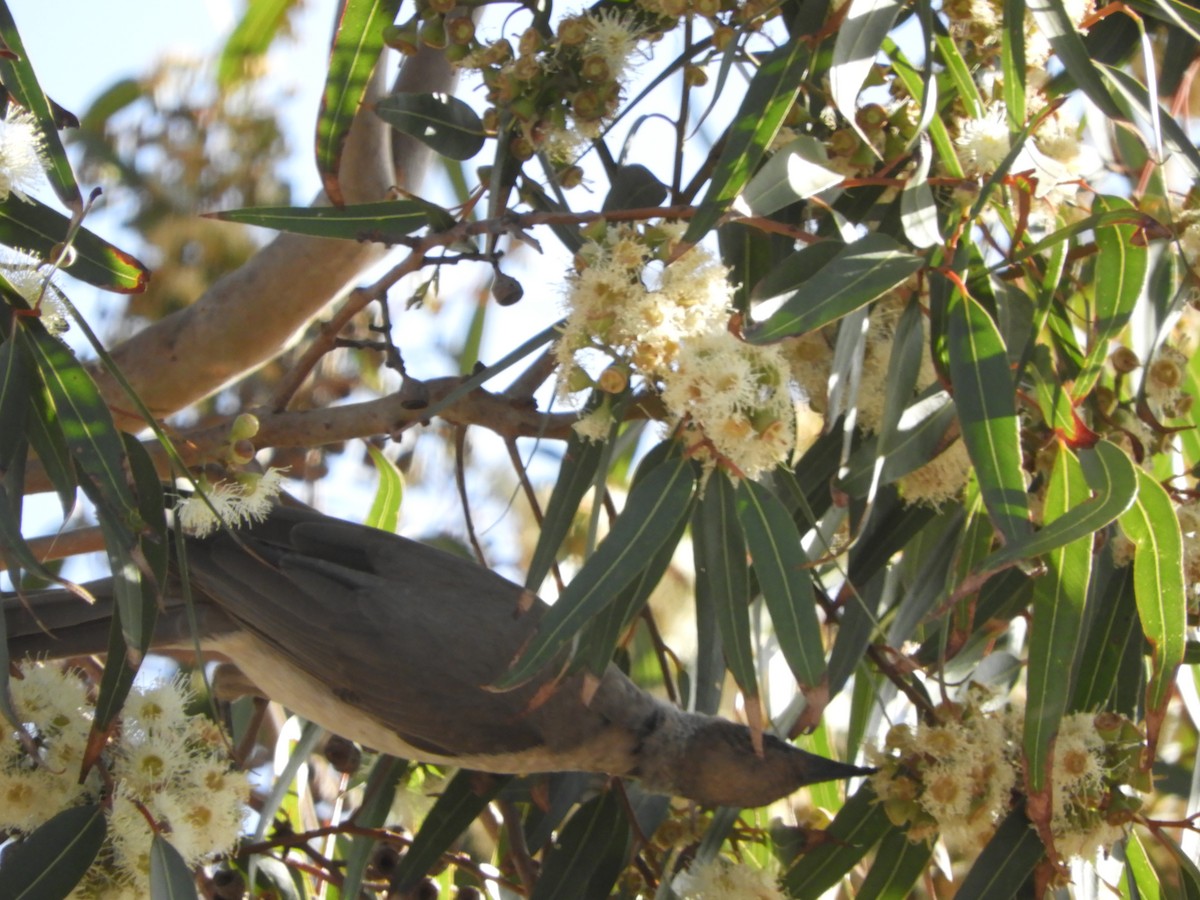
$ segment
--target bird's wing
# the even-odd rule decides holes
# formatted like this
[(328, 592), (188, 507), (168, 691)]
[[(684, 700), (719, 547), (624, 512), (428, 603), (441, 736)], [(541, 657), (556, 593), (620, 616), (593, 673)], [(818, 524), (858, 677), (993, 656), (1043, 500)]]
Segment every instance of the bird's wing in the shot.
[[(335, 683), (342, 698), (376, 718), (413, 746), (446, 756), (513, 753), (545, 744), (540, 716), (530, 716), (530, 700), (551, 672), (515, 691), (498, 693), (484, 689), (502, 674), (531, 635), (544, 607), (539, 600), (522, 610), (522, 589), (473, 563), (381, 531), (339, 522), (317, 514), (286, 510), (266, 526), (238, 534), (243, 547), (227, 535), (189, 543), (188, 565), (195, 583), (217, 605), (315, 679)], [(578, 702), (581, 733), (605, 723)]]

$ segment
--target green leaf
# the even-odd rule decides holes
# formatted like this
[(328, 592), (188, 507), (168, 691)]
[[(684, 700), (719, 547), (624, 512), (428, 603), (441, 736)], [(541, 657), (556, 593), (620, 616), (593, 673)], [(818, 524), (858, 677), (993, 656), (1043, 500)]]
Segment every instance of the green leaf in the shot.
[(82, 201), (80, 191), (57, 129), (55, 112), (49, 99), (41, 89), (29, 57), (7, 4), (0, 1), (0, 37), (13, 56), (0, 56), (0, 82), (13, 99), (33, 115), (44, 143), (44, 154), (47, 161), (46, 174), (56, 194), (65, 205), (73, 209), (79, 209)]
[(676, 457), (660, 463), (632, 488), (626, 505), (613, 524), (610, 531), (545, 615), (534, 638), (494, 688), (501, 690), (517, 686), (532, 677), (547, 663), (601, 610), (643, 570), (688, 512), (695, 485), (695, 467), (690, 461)]
[[(892, 63), (892, 70), (900, 81), (913, 97), (920, 97), (929, 114), (928, 132), (938, 155), (938, 159), (948, 176), (962, 178), (963, 172), (954, 147), (954, 143), (941, 117), (935, 114), (937, 105), (937, 80), (916, 70), (898, 46), (890, 38), (884, 41), (883, 49)], [(934, 96), (926, 98), (926, 83), (928, 87), (928, 93)]]
[(288, 13), (299, 7), (298, 0), (249, 0), (244, 14), (226, 41), (217, 64), (217, 85), (224, 90), (232, 88), (253, 72), (258, 60), (265, 56), (273, 41), (287, 23)]
[(7, 847), (0, 861), (0, 900), (50, 900), (67, 896), (79, 882), (94, 860), (106, 836), (106, 823), (102, 805), (95, 804), (66, 809), (51, 818), (23, 840)]
[(932, 151), (928, 136), (923, 134), (918, 137), (918, 149), (916, 155), (917, 167), (906, 182), (900, 198), (901, 222), (905, 235), (913, 246), (919, 249), (927, 249), (944, 243), (938, 222), (936, 201), (927, 180), (931, 163)]
[(316, 131), (316, 155), (317, 169), (329, 199), (337, 206), (344, 205), (344, 200), (339, 181), (339, 172), (343, 148), (353, 120), (363, 101), (373, 71), (384, 49), (383, 31), (385, 27), (392, 24), (400, 7), (400, 0), (342, 0), (334, 31), (328, 70), (320, 107)]
[(482, 149), (487, 137), (482, 121), (472, 108), (462, 100), (446, 93), (400, 93), (387, 96), (376, 103), (376, 112), (380, 118), (402, 133), (410, 135), (428, 146), (441, 156), (460, 161), (470, 159)]
[(1014, 897), (1029, 896), (1024, 891), (1026, 880), (1045, 856), (1045, 848), (1022, 810), (1018, 809), (1010, 813), (1002, 822), (991, 839), (978, 856), (964, 880), (956, 896), (956, 900), (1009, 900)]
[(844, 179), (844, 175), (830, 168), (825, 145), (810, 136), (802, 136), (776, 151), (751, 179), (742, 192), (742, 199), (755, 215), (767, 216), (793, 203), (818, 194), (838, 184)]
[(923, 259), (907, 251), (891, 237), (880, 233), (873, 233), (845, 246), (826, 264), (804, 282), (802, 287), (766, 320), (747, 329), (746, 339), (753, 343), (767, 343), (791, 336), (811, 332), (860, 308), (903, 282), (926, 264)]
[[(1195, 176), (1200, 174), (1200, 152), (1174, 115), (1163, 109), (1156, 100), (1152, 100), (1150, 92), (1132, 76), (1115, 68), (1104, 66), (1099, 70), (1119, 92), (1121, 99), (1134, 109), (1136, 113), (1150, 119), (1157, 118), (1165, 148), (1172, 156), (1178, 155), (1179, 160), (1188, 164)], [(1157, 145), (1154, 150), (1157, 157)]]
[(155, 900), (194, 900), (198, 896), (193, 873), (176, 848), (160, 834), (154, 834), (150, 849), (150, 896)]
[(1138, 491), (1138, 477), (1136, 468), (1126, 453), (1109, 441), (1101, 441), (1093, 449), (1079, 452), (1083, 471), (1094, 496), (1066, 510), (1052, 522), (1024, 538), (1013, 541), (986, 558), (980, 566), (980, 571), (994, 570), (1013, 562), (1045, 554), (1083, 537), (1093, 535), (1123, 514), (1133, 503)]
[(969, 67), (952, 38), (944, 33), (934, 33), (934, 43), (958, 94), (971, 119), (978, 119), (984, 115), (985, 109), (983, 101)]
[(1008, 542), (1027, 536), (1031, 529), (1019, 438), (1019, 428), (1014, 405), (1013, 377), (1008, 364), (1006, 348), (993, 320), (976, 300), (955, 291), (948, 310), (948, 344), (950, 373), (964, 441), (977, 475), (985, 504), (994, 524)]
[(738, 519), (743, 528), (753, 564), (782, 652), (799, 684), (804, 688), (813, 688), (821, 684), (826, 675), (826, 664), (811, 575), (805, 565), (808, 561), (802, 548), (799, 530), (786, 507), (770, 490), (750, 480), (742, 480), (737, 487), (736, 502)]
[(26, 419), (30, 404), (33, 378), (28, 355), (22, 351), (22, 344), (12, 340), (5, 340), (0, 345), (0, 474), (6, 471), (12, 464), (19, 447), (23, 453), (26, 443)]
[(1126, 122), (1126, 118), (1107, 90), (1096, 65), (1064, 8), (1062, 0), (1026, 0), (1026, 8), (1048, 40), (1071, 79), (1108, 118)]
[[(573, 431), (568, 440), (557, 480), (545, 509), (537, 542), (528, 567), (525, 587), (535, 593), (539, 591), (555, 560), (560, 546), (571, 528), (585, 494), (595, 481), (598, 469), (606, 444), (581, 437)], [(605, 401), (599, 390), (593, 393), (585, 407), (585, 414), (595, 409), (598, 404)]]
[(1095, 562), (1093, 575), (1094, 589), (1085, 641), (1076, 667), (1074, 696), (1071, 705), (1071, 710), (1115, 709), (1112, 700), (1126, 647), (1134, 640), (1140, 649), (1142, 641), (1133, 588), (1131, 566), (1116, 567), (1112, 564), (1111, 552), (1106, 552)]
[(401, 894), (418, 883), (439, 860), (443, 854), (473, 822), (509, 780), (509, 776), (499, 776), (460, 769), (443, 789), (393, 874), (391, 882), (394, 890)]
[(701, 581), (713, 607), (727, 667), (747, 699), (747, 703), (758, 702), (759, 690), (755, 660), (753, 655), (749, 609), (750, 585), (745, 543), (736, 512), (736, 489), (725, 472), (718, 471), (713, 473), (697, 506), (693, 528), (698, 591)]
[(1021, 127), (1026, 122), (1026, 82), (1025, 33), (1024, 29), (1026, 5), (1024, 0), (1004, 0), (1004, 14), (1001, 35), (1001, 61), (1003, 72), (1003, 97), (1009, 120), (1010, 131)]
[(828, 74), (832, 100), (843, 116), (861, 136), (867, 147), (872, 146), (867, 136), (857, 124), (856, 117), (858, 96), (887, 35), (900, 12), (901, 4), (892, 0), (852, 0), (836, 34), (831, 63)]
[[(1050, 748), (1068, 704), (1074, 658), (1081, 631), (1091, 572), (1093, 533), (1089, 531), (1046, 554), (1046, 573), (1035, 579), (1032, 622), (1030, 630), (1023, 746), (1027, 761), (1026, 772), (1031, 791), (1042, 791), (1048, 773)], [(1080, 464), (1068, 448), (1060, 443), (1045, 499), (1044, 520), (1051, 523), (1092, 500)]]
[(46, 386), (40, 382), (31, 392), (27, 421), (29, 443), (41, 464), (57, 494), (64, 516), (68, 515), (75, 504), (77, 483), (77, 476), (58, 415)]
[[(104, 290), (117, 293), (137, 293), (145, 290), (150, 271), (140, 262), (82, 227), (75, 235), (73, 245), (76, 255), (75, 261), (61, 269), (73, 277)], [(28, 202), (11, 195), (0, 203), (0, 243), (25, 250), (48, 260), (54, 251), (68, 236), (71, 226), (69, 218), (32, 197)]]
[[(374, 763), (367, 777), (363, 792), (363, 802), (353, 815), (354, 826), (361, 828), (375, 828), (385, 826), (395, 795), (397, 786), (408, 768), (408, 761), (382, 754)], [(342, 857), (345, 864), (340, 896), (351, 898), (358, 896), (365, 871), (377, 842), (373, 837), (366, 835), (355, 835), (349, 838), (349, 846)]]
[(1182, 537), (1171, 499), (1163, 487), (1147, 472), (1138, 468), (1139, 489), (1135, 503), (1119, 519), (1121, 527), (1134, 544), (1134, 585), (1139, 616), (1145, 636), (1152, 649), (1152, 673), (1147, 699), (1149, 710), (1160, 711), (1169, 696), (1175, 672), (1184, 655), (1186, 612), (1185, 585), (1182, 564)]
[(911, 889), (925, 871), (933, 852), (933, 843), (929, 841), (911, 841), (903, 830), (895, 829), (886, 833), (863, 882), (856, 895), (856, 900), (901, 900), (910, 896)]
[(706, 235), (747, 183), (782, 124), (783, 119), (795, 100), (811, 55), (805, 41), (795, 40), (788, 43), (764, 62), (751, 80), (716, 164), (709, 188), (697, 213), (692, 219), (683, 238), (684, 243), (694, 244)]
[(357, 241), (388, 241), (405, 236), (431, 223), (426, 205), (412, 200), (390, 200), (348, 206), (328, 207), (262, 207), (218, 212), (207, 215), (220, 220), (269, 228), (274, 230), (321, 237)]
[(365, 524), (393, 533), (397, 530), (398, 514), (404, 493), (404, 481), (402, 472), (377, 448), (371, 444), (367, 444), (367, 449), (379, 475), (379, 482)]
[(79, 468), (91, 481), (110, 512), (130, 524), (136, 519), (136, 502), (128, 486), (124, 471), (125, 449), (107, 405), (91, 377), (66, 346), (47, 332), (38, 320), (26, 320), (17, 332), (37, 367), (53, 404), (70, 452)]
[[(1137, 230), (1133, 224), (1119, 223), (1095, 229), (1097, 252), (1093, 282), (1095, 289), (1095, 317), (1090, 326), (1089, 347), (1082, 371), (1076, 377), (1071, 392), (1076, 400), (1087, 396), (1104, 370), (1111, 342), (1128, 323), (1145, 281), (1148, 262), (1148, 248), (1144, 242), (1135, 243), (1133, 239)], [(1127, 200), (1110, 197), (1096, 197), (1092, 204), (1094, 212), (1135, 209)]]
[(1172, 837), (1160, 829), (1156, 832), (1155, 837), (1158, 842), (1167, 849), (1178, 865), (1179, 883), (1184, 900), (1198, 900), (1200, 896), (1200, 868)]
[(836, 884), (888, 833), (896, 830), (890, 823), (882, 806), (868, 784), (864, 784), (844, 805), (824, 833), (824, 840), (812, 850), (799, 856), (781, 879), (789, 896), (803, 900), (815, 900)]
[[(615, 878), (607, 883), (596, 883), (597, 869), (616, 855), (623, 861), (630, 834), (628, 820), (616, 791), (610, 790), (588, 801), (572, 816), (545, 857), (540, 875), (531, 895), (532, 900), (577, 900), (586, 885), (590, 894), (602, 890), (601, 896), (608, 897)], [(611, 873), (610, 865), (605, 867)]]
[(772, 266), (753, 288), (750, 299), (755, 302), (765, 301), (796, 292), (804, 284), (838, 256), (845, 248), (845, 244), (835, 240), (825, 240), (809, 244), (785, 256), (776, 265)]
[[(1140, 900), (1160, 900), (1162, 888), (1158, 875), (1153, 866), (1143, 845), (1136, 832), (1131, 831), (1123, 842), (1125, 865), (1124, 881), (1122, 885), (1122, 897), (1136, 897)], [(1129, 890), (1131, 880), (1135, 890)]]

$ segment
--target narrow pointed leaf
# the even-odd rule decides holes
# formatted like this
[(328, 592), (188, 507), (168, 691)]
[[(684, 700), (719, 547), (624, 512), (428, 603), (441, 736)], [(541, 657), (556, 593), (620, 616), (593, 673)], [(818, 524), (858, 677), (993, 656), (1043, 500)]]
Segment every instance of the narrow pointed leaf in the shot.
[(474, 821), (510, 778), (465, 770), (459, 771), (444, 787), (392, 876), (392, 885), (400, 892), (417, 884), (438, 861), (442, 855)]
[(905, 235), (913, 246), (920, 249), (928, 249), (944, 242), (940, 232), (935, 199), (927, 180), (932, 154), (929, 137), (921, 134), (918, 143), (917, 167), (906, 183), (900, 197), (901, 221)]
[(1133, 890), (1122, 890), (1122, 897), (1135, 897), (1139, 900), (1159, 900), (1162, 895), (1162, 886), (1158, 874), (1154, 868), (1144, 847), (1135, 831), (1131, 831), (1124, 841), (1123, 845), (1125, 861), (1125, 888), (1129, 888), (1132, 881)]
[[(75, 261), (61, 270), (73, 277), (104, 290), (119, 293), (137, 293), (145, 290), (150, 272), (140, 261), (84, 228), (80, 228), (75, 236), (73, 246), (76, 253)], [(0, 203), (0, 243), (29, 251), (44, 259), (50, 258), (53, 250), (67, 238), (71, 223), (69, 218), (32, 197), (28, 202), (11, 195)]]
[(798, 93), (804, 72), (809, 63), (810, 53), (805, 41), (795, 40), (788, 43), (764, 62), (752, 78), (717, 162), (709, 188), (697, 214), (693, 217), (683, 239), (685, 243), (695, 244), (709, 231), (747, 183), (782, 124)]
[(394, 22), (401, 0), (342, 0), (334, 31), (327, 76), (319, 113), (316, 132), (316, 154), (317, 168), (327, 195), (334, 204), (340, 206), (345, 201), (338, 180), (342, 152), (353, 120), (365, 96), (370, 78), (384, 48), (383, 29)]
[(598, 888), (602, 890), (601, 896), (608, 897), (612, 884), (595, 883), (598, 868), (616, 853), (623, 859), (630, 832), (628, 820), (615, 791), (609, 791), (588, 801), (573, 814), (547, 854), (538, 880), (531, 895), (531, 900), (573, 900)]
[(154, 834), (150, 849), (150, 892), (154, 900), (194, 900), (198, 896), (193, 873), (176, 848), (160, 834)]
[(997, 569), (1012, 562), (1042, 555), (1082, 537), (1094, 534), (1119, 517), (1133, 504), (1138, 491), (1138, 475), (1132, 460), (1119, 448), (1107, 441), (1101, 441), (1093, 449), (1080, 451), (1080, 459), (1088, 486), (1094, 494), (1092, 498), (1074, 506), (1036, 532), (1007, 544), (983, 561), (980, 571)]
[(994, 524), (1008, 542), (1019, 539), (1030, 533), (1029, 512), (1012, 386), (1013, 376), (1009, 369), (1006, 349), (994, 322), (976, 300), (956, 291), (948, 312), (948, 336), (949, 366), (963, 438), (978, 478), (985, 504)]
[(217, 64), (217, 84), (223, 89), (231, 88), (253, 71), (257, 61), (265, 56), (275, 38), (283, 31), (287, 21), (288, 13), (299, 6), (298, 0), (250, 0), (244, 14), (225, 43)]
[(1111, 96), (1088, 50), (1068, 15), (1061, 0), (1026, 0), (1026, 8), (1050, 43), (1069, 75), (1095, 105), (1109, 118), (1124, 122), (1125, 116)]
[(690, 461), (673, 457), (658, 465), (633, 487), (625, 508), (615, 521), (611, 530), (543, 618), (536, 635), (511, 668), (494, 686), (499, 689), (515, 687), (532, 677), (573, 639), (588, 621), (603, 608), (642, 571), (688, 513), (695, 484), (695, 470)]
[(1045, 848), (1023, 812), (1018, 809), (1009, 814), (1002, 822), (991, 839), (978, 856), (964, 880), (956, 896), (960, 900), (1005, 900), (1026, 896), (1024, 889), (1025, 883), (1036, 867), (1045, 857)]
[(1165, 150), (1173, 155), (1178, 154), (1181, 161), (1187, 163), (1194, 175), (1200, 175), (1200, 152), (1178, 120), (1153, 99), (1146, 87), (1129, 74), (1113, 67), (1105, 66), (1099, 70), (1117, 91), (1119, 97), (1139, 114), (1149, 119), (1157, 115)]
[(31, 391), (27, 422), (29, 443), (42, 465), (59, 499), (64, 516), (68, 515), (73, 507), (76, 499), (77, 477), (57, 411), (44, 384), (39, 384)]
[(46, 898), (67, 896), (78, 883), (94, 860), (105, 838), (106, 830), (104, 811), (100, 805), (88, 805), (70, 808), (59, 813), (38, 828), (24, 840), (6, 848), (0, 863), (0, 900), (42, 900)]
[(911, 895), (911, 889), (924, 872), (933, 854), (933, 843), (929, 841), (912, 841), (902, 830), (896, 829), (886, 833), (865, 878), (856, 895), (856, 900), (900, 900)]
[(32, 386), (31, 365), (19, 342), (5, 339), (0, 345), (0, 474), (6, 471), (11, 464), (19, 447), (24, 451), (26, 436), (25, 424), (30, 404)]
[(756, 703), (759, 696), (756, 666), (752, 647), (750, 613), (750, 584), (745, 543), (736, 508), (736, 489), (723, 471), (717, 471), (712, 475), (696, 510), (694, 534), (698, 581), (708, 593), (715, 614), (727, 668), (746, 697)]
[(136, 504), (123, 473), (124, 447), (109, 410), (92, 378), (65, 345), (45, 331), (38, 320), (29, 320), (17, 331), (18, 339), (23, 341), (45, 384), (71, 454), (81, 471), (90, 478), (111, 512), (126, 518), (134, 515)]
[(385, 241), (408, 235), (430, 223), (428, 210), (421, 204), (407, 199), (334, 207), (263, 207), (224, 211), (211, 214), (212, 218), (298, 234), (355, 241)]
[(1026, 84), (1025, 33), (1024, 28), (1026, 5), (1024, 0), (1004, 0), (1004, 15), (1001, 36), (1001, 63), (1004, 75), (1003, 86), (1005, 107), (1008, 113), (1010, 129), (1019, 128), (1026, 120)]
[[(1032, 623), (1030, 629), (1026, 703), (1023, 738), (1029, 784), (1032, 791), (1042, 791), (1048, 773), (1050, 747), (1068, 704), (1074, 658), (1081, 631), (1091, 572), (1093, 535), (1090, 531), (1046, 554), (1046, 572), (1037, 578), (1034, 586)], [(1082, 504), (1090, 503), (1090, 494), (1079, 462), (1068, 448), (1060, 444), (1045, 500), (1044, 517), (1048, 524)]]
[(864, 784), (844, 805), (824, 833), (826, 840), (810, 852), (800, 854), (782, 880), (789, 896), (803, 900), (815, 900), (836, 884), (888, 833), (896, 830), (890, 823), (882, 805), (868, 784)]
[(803, 288), (786, 301), (782, 307), (764, 321), (747, 329), (746, 339), (753, 343), (766, 343), (813, 331), (858, 309), (900, 284), (924, 265), (924, 259), (907, 251), (895, 240), (881, 233), (872, 233), (842, 249), (815, 274), (805, 281)]
[(1186, 603), (1180, 528), (1170, 497), (1161, 485), (1144, 470), (1138, 469), (1139, 489), (1135, 503), (1120, 518), (1120, 526), (1135, 545), (1134, 565), (1134, 585), (1139, 616), (1145, 636), (1152, 649), (1152, 673), (1146, 702), (1151, 711), (1160, 710), (1168, 698), (1176, 669), (1183, 659), (1186, 622)]
[[(557, 480), (545, 509), (537, 542), (528, 567), (525, 587), (536, 593), (549, 573), (562, 543), (570, 529), (586, 492), (595, 482), (597, 470), (604, 453), (605, 444), (581, 437), (573, 431), (567, 443)], [(603, 400), (597, 390), (585, 406), (585, 413), (594, 409)]]
[(802, 136), (775, 152), (751, 179), (742, 193), (742, 199), (756, 215), (767, 216), (788, 205), (820, 193), (838, 184), (844, 179), (844, 175), (830, 168), (825, 145), (810, 136)]
[(0, 56), (0, 79), (5, 89), (22, 107), (30, 112), (36, 121), (44, 143), (44, 152), (47, 163), (46, 174), (51, 185), (62, 202), (70, 208), (78, 209), (82, 201), (80, 191), (56, 125), (56, 116), (51, 102), (40, 87), (30, 59), (7, 4), (0, 1), (0, 38), (8, 49), (12, 51), (14, 57)]
[[(353, 814), (353, 824), (360, 828), (377, 828), (386, 825), (398, 784), (408, 768), (408, 761), (382, 754), (372, 766), (363, 789), (363, 802)], [(349, 846), (343, 857), (345, 866), (341, 895), (347, 897), (357, 897), (376, 842), (370, 835), (355, 835), (349, 839)]]
[[(1095, 293), (1095, 319), (1090, 325), (1089, 349), (1082, 371), (1076, 378), (1071, 391), (1075, 399), (1081, 399), (1089, 393), (1102, 373), (1109, 354), (1110, 343), (1128, 323), (1145, 281), (1148, 264), (1148, 249), (1144, 242), (1136, 245), (1133, 239), (1136, 229), (1133, 224), (1122, 223), (1096, 228), (1095, 235), (1097, 254), (1094, 277)], [(1124, 209), (1133, 210), (1132, 204), (1120, 198), (1096, 197), (1093, 206), (1095, 212)]]
[(811, 575), (805, 566), (807, 560), (801, 545), (800, 533), (788, 510), (772, 492), (752, 481), (744, 480), (738, 485), (736, 497), (738, 519), (745, 534), (753, 565), (783, 654), (801, 687), (814, 688), (825, 679), (826, 664)]
[(461, 161), (475, 156), (483, 147), (486, 137), (482, 121), (476, 112), (462, 100), (446, 93), (402, 93), (390, 95), (376, 103), (376, 111), (380, 118), (397, 130), (416, 138), (442, 156)]
[(373, 499), (371, 508), (365, 523), (385, 531), (395, 532), (398, 520), (398, 515), (404, 492), (404, 480), (401, 471), (379, 449), (368, 443), (367, 448), (379, 476), (379, 482)]
[(834, 103), (847, 121), (851, 123), (870, 147), (869, 140), (856, 123), (857, 99), (885, 39), (901, 9), (901, 4), (892, 0), (851, 0), (846, 15), (837, 31), (829, 73), (830, 89)]

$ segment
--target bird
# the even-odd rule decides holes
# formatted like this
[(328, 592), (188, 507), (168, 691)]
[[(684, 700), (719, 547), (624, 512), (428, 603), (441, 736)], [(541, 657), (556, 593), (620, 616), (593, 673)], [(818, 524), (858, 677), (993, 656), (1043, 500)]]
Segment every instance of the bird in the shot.
[[(874, 771), (812, 754), (770, 734), (753, 735), (748, 727), (721, 717), (685, 711), (637, 686), (613, 663), (596, 679), (567, 671), (566, 650), (517, 689), (494, 689), (535, 634), (548, 605), (526, 589), (469, 560), (389, 532), (327, 516), (306, 506), (280, 503), (259, 523), (184, 540), (192, 610), (188, 613), (176, 570), (155, 629), (154, 648), (187, 650), (199, 645), (232, 661), (263, 695), (340, 736), (398, 757), (501, 774), (525, 774), (578, 771), (633, 778), (648, 792), (676, 796), (710, 806), (760, 807), (788, 795), (805, 785), (867, 774)], [(3, 597), (10, 659), (78, 656), (105, 651), (114, 604), (111, 578), (87, 585), (98, 602), (89, 605), (63, 589)]]

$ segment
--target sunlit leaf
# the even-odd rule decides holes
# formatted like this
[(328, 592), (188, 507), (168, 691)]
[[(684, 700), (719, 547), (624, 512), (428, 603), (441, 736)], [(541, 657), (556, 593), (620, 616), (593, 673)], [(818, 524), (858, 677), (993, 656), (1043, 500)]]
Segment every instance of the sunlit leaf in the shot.
[(1182, 564), (1182, 538), (1172, 502), (1164, 488), (1144, 470), (1137, 469), (1139, 486), (1136, 502), (1119, 518), (1121, 528), (1134, 544), (1134, 584), (1140, 621), (1147, 640), (1152, 647), (1152, 675), (1146, 699), (1151, 711), (1160, 710), (1168, 697), (1174, 678), (1174, 672), (1183, 659), (1186, 616), (1185, 585)]
[(384, 48), (383, 29), (394, 22), (401, 0), (342, 0), (335, 26), (326, 80), (321, 102), (316, 131), (316, 153), (317, 169), (328, 197), (337, 206), (343, 205), (344, 199), (339, 182), (339, 172), (343, 148), (352, 122), (364, 99), (370, 78)]
[(789, 41), (784, 47), (769, 56), (756, 72), (746, 92), (721, 154), (717, 161), (708, 191), (697, 213), (692, 219), (683, 238), (684, 243), (696, 243), (710, 230), (732, 201), (743, 189), (778, 131), (799, 90), (801, 80), (811, 56), (805, 41)]
[[(1144, 243), (1134, 242), (1135, 226), (1127, 223), (1116, 223), (1095, 229), (1097, 252), (1094, 277), (1095, 310), (1090, 329), (1088, 351), (1082, 372), (1076, 377), (1070, 393), (1077, 399), (1087, 396), (1103, 372), (1110, 350), (1110, 343), (1128, 323), (1145, 281), (1148, 263), (1148, 249)], [(1120, 198), (1096, 197), (1093, 203), (1093, 211), (1098, 213), (1113, 210), (1134, 210), (1132, 204)]]
[(217, 84), (224, 89), (229, 89), (252, 73), (256, 64), (266, 54), (275, 38), (283, 31), (288, 19), (288, 14), (299, 6), (298, 0), (249, 0), (244, 14), (228, 37), (222, 50), (217, 65)]
[(1008, 366), (1006, 349), (994, 322), (975, 299), (956, 291), (949, 310), (948, 342), (950, 370), (963, 438), (975, 469), (989, 513), (997, 529), (1010, 541), (1022, 538), (1030, 532), (1029, 514), (1013, 392), (1013, 378)]
[(0, 55), (0, 81), (12, 98), (31, 114), (36, 121), (44, 143), (44, 154), (47, 161), (46, 174), (57, 195), (66, 206), (77, 209), (83, 204), (80, 191), (57, 128), (56, 117), (50, 101), (40, 87), (31, 61), (6, 2), (0, 2), (0, 38), (8, 49), (13, 52), (11, 56)]
[(814, 330), (834, 321), (863, 306), (900, 284), (924, 265), (924, 260), (907, 251), (893, 239), (880, 233), (873, 233), (844, 247), (820, 269), (803, 283), (803, 288), (795, 293), (771, 316), (747, 329), (746, 338), (753, 343), (767, 343)]
[(834, 103), (847, 121), (855, 128), (869, 147), (871, 143), (856, 122), (857, 98), (886, 37), (901, 9), (901, 4), (892, 0), (851, 0), (840, 26), (837, 30), (829, 72), (830, 92)]
[[(150, 272), (141, 262), (86, 229), (79, 229), (74, 238), (73, 247), (76, 254), (74, 261), (62, 271), (82, 281), (105, 290), (120, 293), (136, 293), (145, 290)], [(49, 259), (57, 247), (67, 238), (71, 223), (69, 218), (32, 198), (26, 203), (13, 195), (0, 202), (0, 243), (29, 251), (44, 259)]]
[(776, 151), (751, 179), (742, 192), (742, 199), (755, 215), (766, 216), (796, 202), (818, 194), (840, 183), (844, 177), (841, 173), (831, 169), (824, 144), (809, 136), (800, 137)]
[(1098, 69), (1064, 7), (1062, 0), (1026, 0), (1026, 8), (1048, 40), (1067, 72), (1092, 102), (1107, 116), (1118, 121), (1126, 119), (1106, 88)]
[[(1036, 579), (1033, 598), (1033, 617), (1030, 632), (1023, 742), (1030, 791), (1041, 791), (1048, 775), (1048, 755), (1063, 714), (1067, 709), (1071, 679), (1064, 676), (1071, 671), (1082, 625), (1091, 572), (1093, 535), (1089, 532), (1047, 553), (1046, 572)], [(1091, 501), (1081, 465), (1069, 449), (1060, 444), (1045, 499), (1043, 518), (1048, 525), (1068, 512)]]
[(379, 480), (369, 513), (364, 523), (388, 532), (395, 532), (404, 491), (404, 481), (402, 473), (393, 462), (372, 444), (368, 444), (367, 448), (379, 476)]
[(917, 167), (905, 184), (900, 200), (901, 220), (905, 235), (915, 248), (926, 249), (941, 244), (943, 240), (938, 223), (936, 202), (927, 180), (932, 153), (928, 136), (920, 135), (917, 154)]

